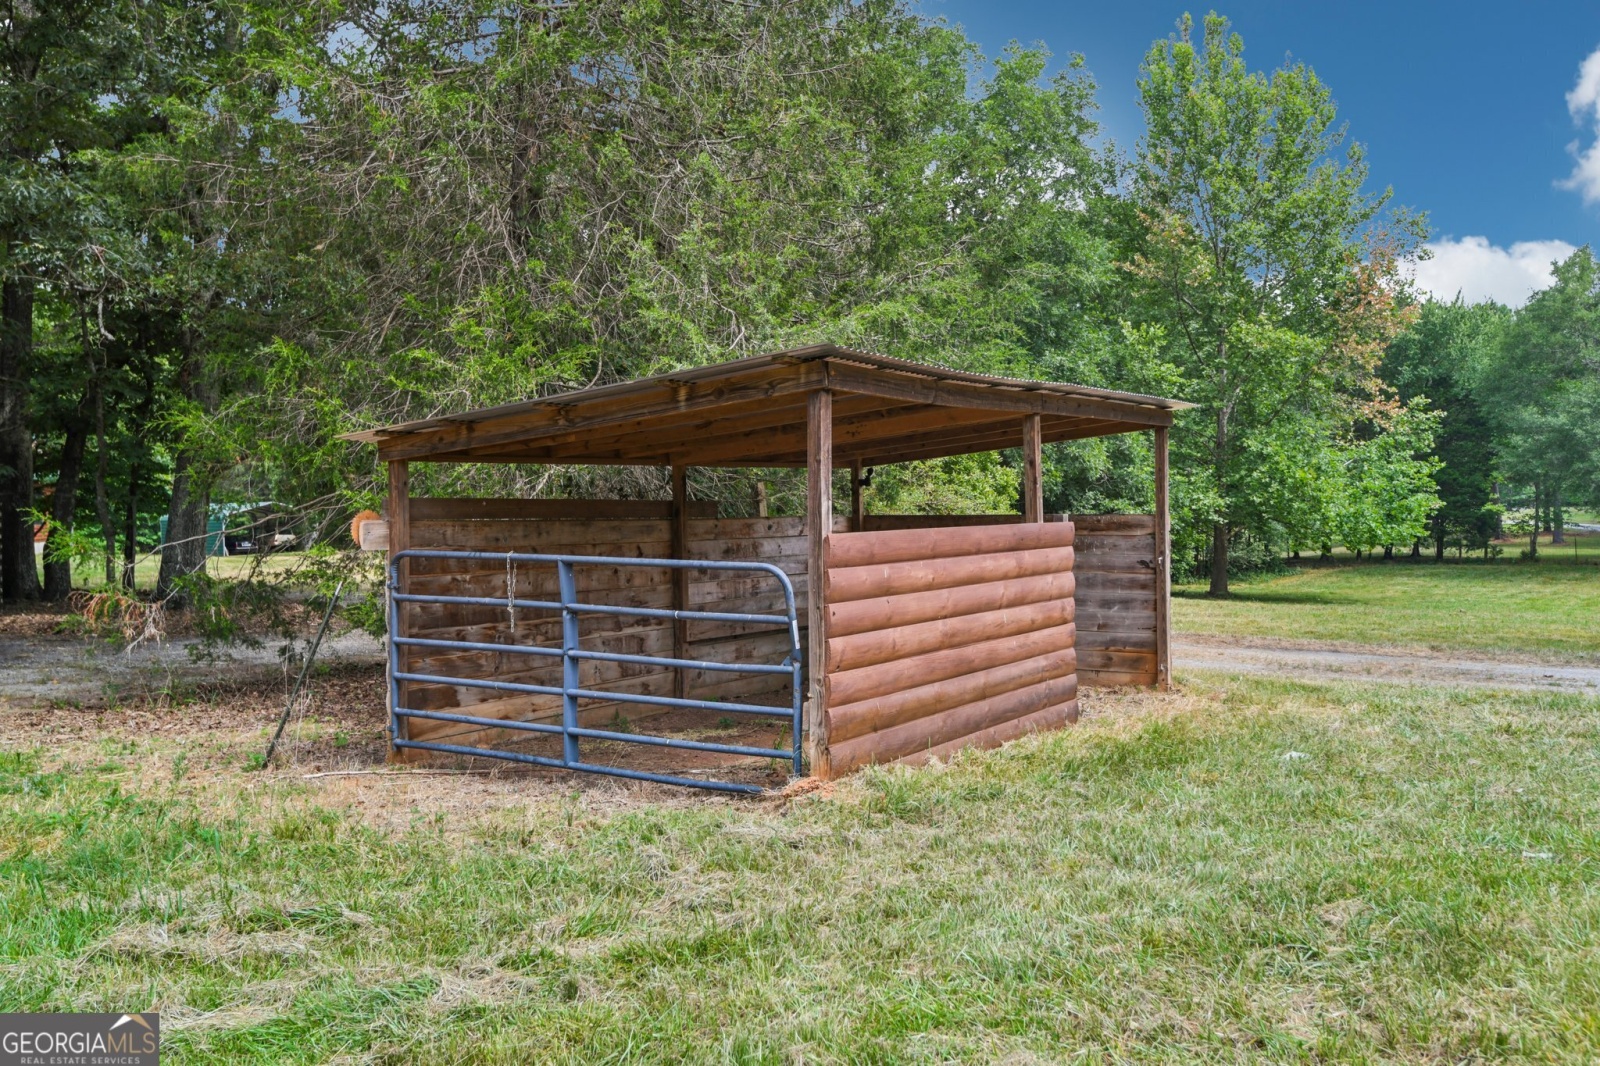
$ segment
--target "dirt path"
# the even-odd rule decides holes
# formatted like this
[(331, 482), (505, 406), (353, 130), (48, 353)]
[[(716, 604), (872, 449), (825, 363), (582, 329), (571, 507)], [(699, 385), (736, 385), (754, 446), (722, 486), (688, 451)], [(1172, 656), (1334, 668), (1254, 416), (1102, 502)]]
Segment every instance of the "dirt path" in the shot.
[[(59, 706), (92, 708), (170, 692), (200, 683), (276, 675), (287, 682), (276, 642), (255, 649), (233, 648), (211, 661), (194, 658), (191, 639), (146, 643), (126, 651), (99, 639), (68, 636), (0, 635), (0, 705), (17, 708)], [(1175, 670), (1211, 670), (1308, 680), (1353, 680), (1438, 685), (1554, 690), (1600, 695), (1600, 665), (1477, 658), (1411, 649), (1384, 649), (1319, 642), (1263, 641), (1177, 633), (1174, 640)], [(383, 657), (381, 644), (362, 633), (349, 633), (327, 638), (318, 659), (329, 664), (380, 664)]]
[[(19, 707), (56, 706), (99, 707), (203, 682), (284, 673), (279, 641), (268, 641), (258, 648), (229, 647), (210, 660), (196, 657), (197, 640), (183, 639), (144, 643), (127, 649), (91, 636), (32, 635), (0, 637), (0, 704)], [(318, 654), (319, 663), (379, 663), (383, 657), (381, 644), (362, 632), (328, 636)]]
[(1406, 649), (1384, 650), (1307, 642), (1301, 643), (1256, 641), (1176, 633), (1173, 648), (1175, 671), (1199, 669), (1317, 681), (1350, 680), (1434, 685), (1551, 690), (1600, 695), (1600, 666), (1476, 658)]

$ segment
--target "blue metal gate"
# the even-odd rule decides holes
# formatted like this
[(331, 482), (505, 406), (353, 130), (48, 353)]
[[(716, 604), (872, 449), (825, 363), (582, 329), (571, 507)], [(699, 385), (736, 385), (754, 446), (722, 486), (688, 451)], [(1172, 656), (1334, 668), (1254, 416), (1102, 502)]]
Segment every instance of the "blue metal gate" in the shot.
[[(591, 739), (767, 758), (791, 758), (794, 775), (801, 774), (801, 655), (794, 589), (787, 574), (775, 565), (764, 563), (412, 549), (397, 552), (389, 563), (388, 662), (391, 740), (394, 747), (501, 759), (536, 765), (736, 793), (761, 793), (761, 786), (656, 773), (587, 762), (581, 757), (580, 740)], [(578, 600), (575, 569), (584, 566), (631, 567), (754, 572), (772, 575), (782, 589), (787, 611), (782, 615), (676, 610), (585, 603)], [(578, 620), (582, 614), (603, 614), (672, 620), (743, 623), (786, 627), (790, 649), (781, 663), (728, 663), (581, 649)], [(619, 701), (659, 707), (790, 718), (792, 749), (749, 747), (589, 728), (579, 725), (579, 700)], [(791, 689), (790, 708), (587, 689), (580, 685), (579, 665), (585, 660), (751, 674), (789, 674)], [(398, 605), (409, 603), (456, 604), (561, 612), (562, 647), (411, 637), (400, 634)], [(400, 591), (399, 565), (409, 558), (555, 565), (560, 600), (517, 599), (510, 587), (506, 598), (414, 594)], [(399, 699), (401, 681), (479, 688), (522, 694), (560, 696), (562, 703), (561, 725), (474, 716), (470, 714), (403, 707)], [(402, 671), (401, 647), (522, 654), (562, 659), (562, 685), (553, 686)], [(558, 759), (520, 752), (405, 739), (401, 737), (400, 719), (427, 719), (562, 737), (562, 756)]]

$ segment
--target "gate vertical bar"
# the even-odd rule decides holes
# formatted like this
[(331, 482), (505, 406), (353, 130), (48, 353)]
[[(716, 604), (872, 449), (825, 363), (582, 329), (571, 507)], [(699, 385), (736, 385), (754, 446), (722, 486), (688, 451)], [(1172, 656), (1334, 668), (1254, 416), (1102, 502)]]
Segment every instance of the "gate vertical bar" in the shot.
[[(672, 496), (670, 554), (673, 559), (688, 558), (689, 519), (687, 491), (687, 468), (681, 464), (674, 464), (671, 468)], [(673, 611), (685, 611), (688, 607), (689, 571), (676, 567), (670, 572)], [(682, 618), (673, 620), (673, 657), (682, 659), (688, 657), (688, 622)], [(674, 670), (674, 691), (677, 698), (688, 698), (690, 673), (682, 668)]]
[(579, 727), (576, 690), (580, 688), (580, 661), (572, 654), (579, 649), (579, 628), (577, 615), (573, 607), (577, 601), (573, 564), (562, 560), (557, 564), (559, 590), (562, 613), (563, 760), (569, 765), (581, 762), (578, 738), (572, 731)]
[(388, 667), (387, 673), (390, 726), (390, 755), (396, 752), (395, 742), (402, 739), (400, 731), (400, 684), (396, 676), (401, 670), (399, 646), (396, 640), (399, 635), (397, 611), (401, 608), (394, 598), (399, 589), (399, 562), (390, 560), (386, 568), (388, 575), (387, 627), (388, 633), (387, 647)]
[[(399, 554), (410, 548), (410, 509), (409, 464), (402, 459), (387, 462), (387, 495), (384, 508), (389, 530), (388, 559), (394, 591), (406, 593), (411, 566)], [(394, 739), (402, 739), (402, 731), (408, 731), (408, 725), (401, 717), (393, 713), (409, 697), (408, 684), (393, 680), (394, 673), (403, 672), (408, 662), (406, 654), (391, 641), (391, 677), (390, 696), (391, 724)], [(404, 604), (390, 599), (390, 622), (392, 636), (402, 637), (408, 634), (408, 610)], [(407, 761), (400, 750), (392, 746), (388, 757), (392, 760)]]
[(792, 769), (795, 777), (803, 776), (802, 730), (803, 697), (802, 684), (802, 669), (800, 658), (798, 640), (796, 640), (792, 669)]

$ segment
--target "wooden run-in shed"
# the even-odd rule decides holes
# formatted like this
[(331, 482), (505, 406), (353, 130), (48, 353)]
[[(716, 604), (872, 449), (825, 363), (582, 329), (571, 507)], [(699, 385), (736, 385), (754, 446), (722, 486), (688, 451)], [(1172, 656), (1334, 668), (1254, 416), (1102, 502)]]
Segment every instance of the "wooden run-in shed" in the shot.
[[(772, 563), (789, 575), (799, 601), (808, 753), (813, 774), (826, 778), (875, 762), (924, 760), (1076, 720), (1078, 684), (1167, 686), (1169, 673), (1168, 428), (1183, 402), (1066, 384), (984, 376), (828, 345), (819, 345), (350, 435), (374, 446), (388, 466), (387, 545), (390, 554), (409, 549)], [(670, 617), (671, 611), (726, 612), (781, 610), (781, 593), (749, 573), (592, 566), (576, 579), (578, 599), (657, 610), (656, 617), (587, 616), (564, 638), (620, 659), (564, 661), (502, 654), (483, 645), (561, 643), (560, 612), (517, 614), (504, 600), (552, 598), (556, 575), (475, 559), (413, 558), (393, 568), (400, 593), (449, 592), (482, 602), (391, 604), (396, 634), (414, 639), (395, 660), (406, 676), (481, 676), (486, 684), (391, 683), (391, 699), (435, 715), (395, 720), (396, 741), (484, 747), (528, 737), (484, 723), (557, 721), (593, 727), (618, 715), (598, 694), (654, 698), (665, 711), (673, 698), (771, 703), (789, 679), (776, 673), (743, 676), (652, 661), (753, 662), (784, 653), (786, 635), (735, 622)], [(411, 496), (409, 463), (636, 464), (671, 468), (671, 501), (450, 499)], [(888, 464), (1011, 448), (1023, 451), (1021, 515), (875, 516), (863, 508), (863, 470)], [(1155, 514), (1047, 516), (1042, 509), (1041, 446), (1045, 443), (1148, 430), (1155, 439)], [(803, 517), (720, 517), (714, 504), (688, 500), (686, 471), (696, 467), (805, 468), (808, 499)], [(585, 670), (576, 719), (564, 695), (510, 688), (555, 684), (566, 667)], [(850, 514), (834, 515), (833, 471), (850, 470)]]

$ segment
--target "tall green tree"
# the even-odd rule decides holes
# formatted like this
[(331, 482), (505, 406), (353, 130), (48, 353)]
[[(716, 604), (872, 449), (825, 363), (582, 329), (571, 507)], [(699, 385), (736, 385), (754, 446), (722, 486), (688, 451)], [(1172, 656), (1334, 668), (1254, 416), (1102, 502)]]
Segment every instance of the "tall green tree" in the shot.
[(105, 260), (108, 246), (117, 244), (83, 158), (85, 153), (122, 144), (149, 124), (144, 98), (143, 44), (149, 25), (147, 6), (127, 0), (64, 0), (41, 3), (20, 1), (6, 4), (0, 22), (0, 580), (6, 601), (36, 598), (40, 590), (32, 546), (34, 483), (33, 377), (37, 371), (34, 344), (35, 305), (38, 286), (60, 280), (92, 256)]
[(1248, 68), (1241, 41), (1224, 19), (1212, 13), (1195, 41), (1193, 21), (1185, 15), (1175, 36), (1152, 47), (1141, 68), (1139, 89), (1148, 131), (1138, 147), (1132, 193), (1139, 220), (1128, 265), (1141, 287), (1138, 312), (1165, 330), (1169, 359), (1182, 370), (1184, 395), (1204, 409), (1181, 423), (1173, 442), (1181, 464), (1205, 475), (1200, 489), (1211, 504), (1210, 591), (1227, 593), (1230, 545), (1237, 531), (1264, 528), (1272, 519), (1264, 501), (1249, 492), (1258, 457), (1269, 452), (1256, 438), (1289, 434), (1331, 445), (1377, 395), (1374, 368), (1381, 345), (1398, 329), (1404, 316), (1394, 296), (1397, 265), (1423, 237), (1421, 222), (1402, 213), (1380, 219), (1390, 193), (1367, 194), (1368, 167), (1360, 145), (1347, 142), (1330, 89), (1304, 64), (1287, 65), (1268, 75)]
[[(1558, 526), (1563, 506), (1572, 501), (1600, 502), (1600, 384), (1600, 265), (1587, 245), (1554, 266), (1554, 283), (1534, 295), (1499, 334), (1499, 342), (1482, 365), (1476, 391), (1495, 428), (1495, 449), (1505, 477), (1530, 489), (1536, 510), (1549, 510)], [(1537, 520), (1529, 548), (1537, 554)]]
[(1443, 416), (1431, 450), (1439, 465), (1435, 477), (1442, 506), (1433, 516), (1428, 533), (1436, 559), (1442, 560), (1449, 545), (1467, 549), (1483, 548), (1497, 534), (1498, 506), (1495, 495), (1496, 463), (1494, 428), (1478, 387), (1485, 360), (1490, 359), (1511, 313), (1493, 302), (1468, 305), (1458, 299), (1450, 303), (1429, 300), (1421, 306), (1419, 316), (1384, 352), (1380, 373), (1404, 402), (1423, 397)]
[[(302, 135), (268, 172), (274, 229), (299, 233), (278, 258), (308, 313), (274, 324), (276, 343), (256, 350), (212, 424), (280, 495), (317, 499), (372, 477), (371, 455), (332, 441), (341, 429), (515, 399), (826, 338), (1010, 374), (1036, 372), (1089, 333), (1075, 307), (1110, 275), (1111, 255), (1084, 208), (1107, 186), (1106, 170), (1089, 147), (1093, 86), (1076, 66), (1046, 82), (1041, 54), (1015, 49), (982, 78), (976, 49), (956, 30), (891, 1), (664, 5), (627, 0), (505, 6), (466, 2), (353, 4), (273, 69)], [(637, 471), (449, 470), (424, 475), (465, 479), (456, 488), (538, 491), (660, 492), (655, 473)]]

